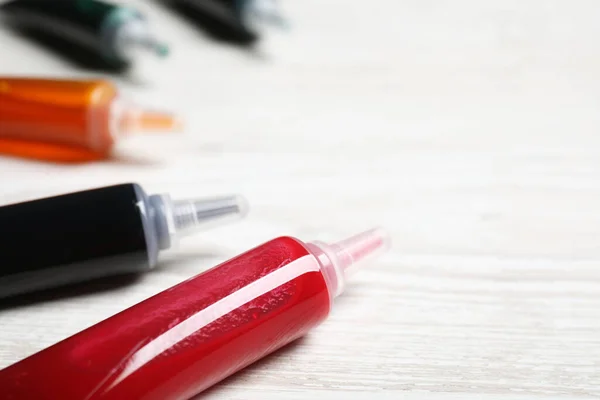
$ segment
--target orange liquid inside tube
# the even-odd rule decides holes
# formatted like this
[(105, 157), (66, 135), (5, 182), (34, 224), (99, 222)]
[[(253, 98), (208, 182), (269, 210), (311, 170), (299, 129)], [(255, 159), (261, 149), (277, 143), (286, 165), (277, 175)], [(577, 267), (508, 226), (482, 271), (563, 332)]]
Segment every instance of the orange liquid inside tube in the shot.
[(81, 162), (102, 159), (108, 157), (116, 141), (121, 135), (140, 130), (172, 130), (178, 127), (177, 121), (169, 114), (157, 112), (147, 112), (122, 102), (114, 85), (108, 81), (96, 80), (85, 81), (11, 78), (0, 78), (0, 154), (63, 162)]

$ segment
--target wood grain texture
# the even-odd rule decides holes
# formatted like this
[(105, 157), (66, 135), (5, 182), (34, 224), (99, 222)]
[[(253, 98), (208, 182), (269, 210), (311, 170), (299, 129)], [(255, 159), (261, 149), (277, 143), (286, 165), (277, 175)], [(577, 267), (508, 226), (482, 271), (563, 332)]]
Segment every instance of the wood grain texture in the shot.
[[(308, 239), (332, 240), (376, 224), (389, 228), (393, 237), (393, 250), (358, 274), (328, 320), (312, 334), (211, 389), (201, 399), (507, 399), (583, 399), (600, 397), (600, 94), (599, 1), (413, 1), (303, 0), (284, 4), (294, 26), (289, 34), (274, 34), (257, 53), (249, 53), (227, 45), (215, 45), (199, 31), (154, 2), (135, 1), (173, 45), (173, 56), (153, 87), (139, 87), (120, 79), (121, 85), (133, 97), (178, 108), (188, 118), (188, 131), (180, 137), (136, 137), (119, 149), (121, 157), (104, 163), (78, 166), (53, 165), (6, 158), (0, 160), (1, 199), (7, 202), (129, 180), (141, 183), (151, 192), (170, 191), (174, 196), (242, 192), (253, 205), (247, 221), (187, 240), (164, 258), (160, 268), (136, 279), (103, 281), (63, 295), (41, 296), (0, 308), (0, 368), (10, 364), (258, 243), (284, 233)], [(91, 76), (95, 73), (75, 69), (67, 63), (3, 30), (0, 34), (0, 74)]]

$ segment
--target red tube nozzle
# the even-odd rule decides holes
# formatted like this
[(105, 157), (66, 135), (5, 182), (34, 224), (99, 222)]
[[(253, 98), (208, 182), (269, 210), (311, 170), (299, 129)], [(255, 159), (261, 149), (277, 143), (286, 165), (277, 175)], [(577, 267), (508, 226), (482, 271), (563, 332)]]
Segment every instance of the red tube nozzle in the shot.
[(364, 259), (387, 249), (390, 241), (388, 233), (381, 228), (376, 228), (358, 234), (346, 239), (330, 245), (330, 246), (335, 253), (339, 262), (341, 268), (346, 275), (351, 266)]
[(308, 245), (321, 264), (325, 275), (328, 281), (332, 297), (336, 297), (342, 293), (347, 279), (351, 275), (356, 271), (356, 264), (360, 261), (373, 256), (388, 249), (390, 245), (390, 238), (388, 232), (381, 228), (376, 228), (358, 234), (333, 244), (328, 244), (321, 242), (313, 242)]

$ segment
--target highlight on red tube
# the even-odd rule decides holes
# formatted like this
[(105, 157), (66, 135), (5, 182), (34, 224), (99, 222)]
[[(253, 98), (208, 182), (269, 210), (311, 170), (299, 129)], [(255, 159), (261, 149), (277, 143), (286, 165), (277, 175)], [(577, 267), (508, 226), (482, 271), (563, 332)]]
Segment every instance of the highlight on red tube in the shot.
[(3, 395), (14, 400), (36, 399), (89, 400), (145, 399), (150, 400), (184, 400), (192, 397), (239, 370), (307, 333), (327, 317), (335, 297), (342, 293), (353, 265), (388, 247), (389, 241), (386, 231), (374, 229), (336, 243), (306, 242), (290, 237), (276, 238), (233, 258), (146, 300), (81, 332), (0, 371), (0, 385)]
[(0, 154), (60, 162), (82, 162), (108, 158), (116, 142), (130, 134), (144, 132), (168, 132), (180, 130), (182, 126), (179, 120), (173, 115), (167, 112), (144, 109), (126, 100), (112, 83), (104, 80), (72, 80), (0, 77)]

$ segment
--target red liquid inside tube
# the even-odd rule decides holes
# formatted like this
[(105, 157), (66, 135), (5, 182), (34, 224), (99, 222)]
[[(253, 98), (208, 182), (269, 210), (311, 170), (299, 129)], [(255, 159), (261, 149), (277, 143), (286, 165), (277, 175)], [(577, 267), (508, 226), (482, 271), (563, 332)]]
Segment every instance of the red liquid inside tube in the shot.
[[(326, 252), (332, 249), (340, 254), (340, 249), (320, 244), (305, 244), (295, 238), (283, 237), (266, 243), (167, 290), (5, 369), (0, 372), (0, 398), (16, 400), (36, 399), (89, 400), (143, 399), (148, 400), (181, 400), (189, 398), (262, 357), (304, 335), (328, 315), (333, 297), (332, 287), (339, 287), (334, 281), (344, 276), (333, 274), (337, 256)], [(373, 250), (382, 246), (384, 239), (371, 236)]]

